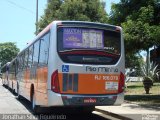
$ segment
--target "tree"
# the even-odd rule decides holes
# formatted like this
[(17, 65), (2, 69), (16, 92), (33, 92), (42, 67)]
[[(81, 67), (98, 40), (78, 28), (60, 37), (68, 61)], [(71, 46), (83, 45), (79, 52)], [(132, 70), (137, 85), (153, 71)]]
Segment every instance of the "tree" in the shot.
[(44, 28), (51, 22), (54, 20), (75, 20), (84, 21), (101, 22), (106, 23), (108, 19), (107, 14), (105, 10), (105, 3), (100, 1), (101, 0), (64, 0), (51, 0), (48, 4), (47, 8), (45, 10), (45, 14), (43, 15), (38, 23), (38, 26), (39, 32)]
[[(139, 14), (140, 10), (141, 9), (148, 6), (153, 7), (153, 12), (152, 10), (153, 14), (152, 23), (158, 25), (160, 22), (160, 6), (159, 4), (160, 0), (121, 0), (120, 2), (116, 4), (112, 4), (111, 13), (110, 12), (109, 22), (116, 25), (121, 25), (122, 23), (127, 21), (128, 20), (128, 16), (130, 16), (133, 21), (138, 19), (136, 18), (139, 18)], [(147, 8), (146, 11), (148, 11)], [(148, 18), (150, 18), (149, 16)]]
[(54, 20), (57, 20), (58, 16), (58, 9), (59, 11), (61, 4), (62, 6), (63, 0), (51, 0), (49, 1), (48, 2), (47, 7), (44, 11), (44, 15), (41, 16), (41, 18), (37, 24), (38, 24), (38, 32), (42, 31), (46, 26)]
[(132, 53), (136, 53), (140, 51), (140, 50), (144, 50), (146, 51), (156, 43), (158, 42), (158, 41), (157, 37), (155, 40), (155, 36), (152, 34), (157, 34), (159, 33), (155, 33), (154, 27), (149, 25), (148, 23), (144, 23), (141, 21), (136, 21), (128, 20), (128, 21), (123, 23), (122, 26), (125, 29), (123, 29), (125, 34), (124, 35), (125, 39), (126, 49), (127, 54)]
[(16, 47), (15, 43), (9, 42), (5, 42), (7, 43), (0, 43), (0, 62), (2, 66), (8, 62), (9, 62), (14, 58), (16, 57), (19, 51), (20, 50)]
[(132, 69), (140, 70), (142, 64), (144, 64), (144, 61), (142, 56), (138, 54), (126, 54), (126, 66), (124, 67)]
[[(132, 56), (137, 53), (143, 50), (147, 51), (147, 57), (149, 54), (149, 48), (155, 45), (159, 45), (160, 37), (160, 8), (158, 4), (158, 0), (143, 0), (139, 1), (135, 0), (121, 0), (121, 2), (117, 4), (113, 4), (112, 7), (112, 9), (109, 21), (114, 24), (121, 25), (122, 25), (124, 31), (125, 45), (127, 57), (130, 56)], [(126, 59), (129, 60), (127, 63), (130, 63), (132, 60), (128, 58)]]

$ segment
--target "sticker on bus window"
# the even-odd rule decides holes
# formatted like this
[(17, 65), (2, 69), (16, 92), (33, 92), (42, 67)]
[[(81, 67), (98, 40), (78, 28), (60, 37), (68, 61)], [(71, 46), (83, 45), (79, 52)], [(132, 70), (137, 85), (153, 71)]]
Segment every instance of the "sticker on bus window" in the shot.
[(63, 47), (66, 48), (85, 48), (98, 49), (102, 49), (104, 48), (103, 31), (101, 30), (88, 29), (72, 28), (63, 28)]

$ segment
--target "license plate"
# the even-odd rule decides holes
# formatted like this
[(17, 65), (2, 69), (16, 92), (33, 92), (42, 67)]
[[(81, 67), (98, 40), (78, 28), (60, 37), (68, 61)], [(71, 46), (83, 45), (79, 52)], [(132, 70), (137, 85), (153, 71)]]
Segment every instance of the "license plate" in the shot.
[(96, 98), (85, 98), (84, 101), (84, 103), (96, 103), (97, 99), (96, 101)]

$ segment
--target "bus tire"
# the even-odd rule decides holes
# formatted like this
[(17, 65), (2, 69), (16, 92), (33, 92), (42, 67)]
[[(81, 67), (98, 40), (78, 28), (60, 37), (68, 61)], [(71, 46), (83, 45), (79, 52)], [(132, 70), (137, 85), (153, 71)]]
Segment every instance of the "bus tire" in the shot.
[(32, 90), (31, 97), (31, 105), (33, 114), (38, 114), (39, 112), (39, 106), (37, 106), (35, 100), (36, 102), (35, 97), (35, 95), (33, 91)]

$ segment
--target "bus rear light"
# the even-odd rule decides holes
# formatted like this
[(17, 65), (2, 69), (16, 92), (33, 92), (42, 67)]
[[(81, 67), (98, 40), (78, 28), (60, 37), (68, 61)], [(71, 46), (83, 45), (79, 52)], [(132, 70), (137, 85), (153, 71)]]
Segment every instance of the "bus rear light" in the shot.
[(125, 77), (124, 75), (121, 71), (120, 75), (120, 79), (118, 89), (118, 93), (122, 93), (124, 91), (124, 87), (125, 79), (124, 81)]
[(60, 92), (59, 83), (58, 74), (58, 70), (57, 70), (54, 72), (53, 73), (51, 77), (51, 90), (54, 92), (59, 93)]

